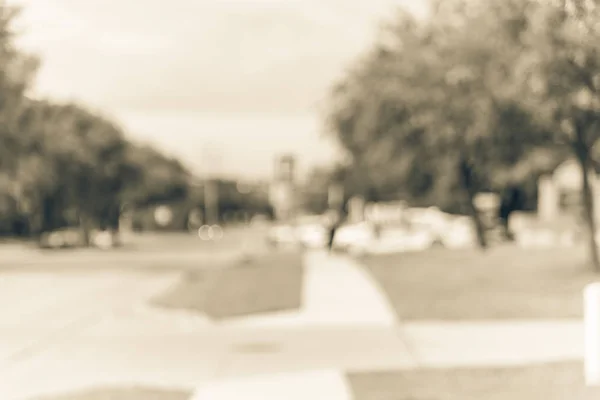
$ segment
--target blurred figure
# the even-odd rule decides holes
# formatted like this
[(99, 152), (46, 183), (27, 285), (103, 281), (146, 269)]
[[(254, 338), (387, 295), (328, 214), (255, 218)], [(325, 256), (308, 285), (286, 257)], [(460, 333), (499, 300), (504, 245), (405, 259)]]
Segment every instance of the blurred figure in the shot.
[(333, 245), (336, 231), (340, 226), (342, 222), (341, 214), (338, 210), (334, 209), (330, 209), (327, 214), (326, 222), (327, 226), (326, 227), (328, 231), (328, 250), (331, 252), (333, 249)]

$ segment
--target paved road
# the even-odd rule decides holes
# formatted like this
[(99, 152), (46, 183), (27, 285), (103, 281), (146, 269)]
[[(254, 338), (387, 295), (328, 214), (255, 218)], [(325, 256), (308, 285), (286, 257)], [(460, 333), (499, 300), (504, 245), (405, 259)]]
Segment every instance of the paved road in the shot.
[[(257, 374), (318, 369), (338, 369), (342, 371), (393, 369), (466, 365), (515, 365), (532, 362), (582, 358), (582, 329), (579, 321), (515, 322), (467, 324), (428, 322), (410, 324), (367, 326), (358, 322), (354, 325), (284, 326), (267, 326), (263, 327), (210, 325), (205, 319), (180, 313), (174, 315), (154, 312), (140, 306), (148, 298), (174, 283), (177, 275), (173, 273), (155, 274), (115, 271), (48, 273), (49, 272), (4, 271), (0, 277), (0, 398), (4, 400), (23, 399), (36, 394), (70, 391), (79, 388), (109, 384), (147, 384), (186, 389), (219, 378), (232, 378)], [(336, 282), (351, 282), (335, 278)]]
[[(177, 277), (173, 274), (142, 274), (106, 271), (49, 273), (25, 269), (0, 274), (0, 312), (5, 317), (0, 336), (1, 398), (8, 399), (105, 383), (140, 383), (182, 387), (192, 387), (203, 381), (209, 381), (217, 377), (231, 377), (319, 367), (351, 367), (363, 369), (386, 366), (411, 366), (407, 351), (393, 329), (364, 328), (361, 324), (323, 327), (317, 329), (299, 326), (262, 329), (213, 325), (200, 317), (191, 317), (185, 313), (171, 314), (153, 312), (141, 306), (147, 298), (164, 289)], [(343, 266), (321, 269), (327, 281), (332, 275), (338, 283), (344, 283), (333, 305), (339, 309), (343, 302), (341, 297), (345, 292), (347, 297), (360, 288), (350, 285), (360, 277), (351, 274), (348, 280), (342, 279)], [(323, 293), (323, 283), (318, 279), (313, 283), (322, 289), (316, 292), (327, 294), (324, 302), (332, 302), (331, 293)], [(87, 262), (79, 260), (82, 265), (100, 262), (91, 259)], [(309, 304), (315, 299), (305, 299)]]
[[(0, 275), (0, 367), (1, 385), (9, 381), (9, 376), (22, 370), (26, 370), (46, 352), (63, 343), (69, 344), (73, 337), (88, 327), (93, 326), (121, 310), (129, 309), (148, 297), (172, 284), (176, 276), (172, 274), (154, 275), (145, 274), (104, 272), (59, 274), (49, 273), (6, 272)], [(6, 398), (0, 389), (0, 398)]]
[(487, 366), (506, 366), (540, 362), (581, 359), (581, 352), (578, 337), (580, 327), (576, 323), (516, 324), (438, 326), (433, 324), (411, 324), (398, 328), (349, 326), (270, 328), (224, 328), (209, 326), (200, 318), (191, 321), (186, 318), (168, 319), (163, 316), (144, 315), (143, 311), (122, 309), (48, 346), (8, 373), (4, 373), (0, 392), (2, 399), (23, 399), (30, 395), (65, 392), (104, 385), (149, 385), (185, 389), (219, 380), (279, 373), (317, 370), (362, 371), (410, 369), (422, 367)]
[(64, 392), (107, 384), (128, 386), (133, 384), (180, 388), (192, 388), (201, 383), (220, 379), (288, 371), (308, 370), (316, 368), (359, 369), (410, 367), (410, 361), (406, 357), (402, 344), (391, 331), (334, 329), (279, 331), (209, 331), (184, 332), (156, 335), (112, 335), (93, 333), (93, 329), (71, 338), (67, 343), (56, 345), (31, 360), (27, 365), (7, 375), (3, 373), (2, 398), (11, 399), (41, 393)]
[(115, 251), (104, 251), (97, 249), (43, 250), (36, 248), (32, 243), (0, 244), (0, 271), (26, 267), (31, 269), (52, 267), (56, 269), (91, 267), (101, 267), (105, 269), (109, 267), (143, 267), (172, 268), (182, 263), (189, 265), (195, 264), (205, 266), (212, 263), (220, 263), (238, 257), (250, 241), (255, 246), (263, 244), (265, 232), (263, 228), (228, 228), (223, 239), (219, 241), (203, 241), (194, 235), (187, 233), (157, 234), (149, 233), (133, 236), (128, 246)]

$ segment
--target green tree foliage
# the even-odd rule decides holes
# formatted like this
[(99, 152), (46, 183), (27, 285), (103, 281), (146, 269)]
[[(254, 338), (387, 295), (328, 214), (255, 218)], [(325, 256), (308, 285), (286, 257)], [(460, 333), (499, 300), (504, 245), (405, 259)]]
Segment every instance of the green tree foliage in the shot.
[[(380, 192), (393, 193), (417, 204), (434, 204), (448, 210), (469, 213), (474, 217), (482, 247), (487, 245), (472, 201), (478, 191), (510, 191), (519, 186), (531, 186), (530, 182), (537, 174), (548, 171), (573, 153), (587, 172), (595, 162), (593, 152), (599, 130), (597, 124), (600, 101), (597, 96), (600, 36), (597, 22), (600, 15), (595, 1), (577, 1), (539, 2), (531, 0), (493, 0), (485, 2), (462, 0), (433, 1), (431, 17), (423, 22), (402, 11), (385, 25), (372, 49), (356, 63), (332, 90), (326, 121), (330, 131), (347, 151), (352, 161), (352, 175), (359, 176)], [(591, 190), (585, 174), (583, 196), (591, 232), (595, 232)], [(597, 263), (596, 248), (591, 238), (592, 260)]]
[(120, 215), (124, 205), (140, 207), (164, 201), (185, 198), (188, 190), (189, 174), (178, 161), (165, 156), (154, 149), (133, 143), (127, 139), (121, 127), (109, 118), (77, 104), (58, 104), (47, 100), (33, 99), (28, 96), (28, 90), (35, 75), (37, 59), (19, 50), (14, 43), (13, 22), (19, 10), (0, 1), (0, 232), (25, 234), (38, 233), (69, 225), (80, 225), (87, 240), (92, 228), (109, 229), (118, 232)]
[[(243, 212), (250, 216), (257, 214), (272, 215), (273, 211), (270, 204), (268, 196), (268, 187), (258, 184), (251, 183), (245, 185), (230, 179), (217, 179), (213, 182), (218, 198), (218, 216), (221, 221), (224, 221), (226, 216), (237, 214)], [(196, 185), (194, 192), (189, 196), (187, 202), (190, 208), (198, 208), (207, 211), (205, 207), (205, 188), (206, 182), (204, 181)]]
[[(599, 9), (594, 1), (541, 2), (526, 0), (493, 0), (485, 2), (462, 0), (433, 1), (431, 17), (425, 21), (417, 20), (407, 13), (401, 13), (385, 26), (374, 46), (343, 78), (333, 89), (327, 116), (328, 128), (351, 157), (354, 173), (381, 191), (394, 193), (414, 203), (431, 203), (449, 210), (466, 212), (474, 216), (482, 248), (486, 243), (473, 202), (474, 195), (481, 190), (504, 191), (529, 182), (532, 176), (549, 170), (572, 153), (587, 172), (594, 163), (593, 150), (597, 139), (600, 102), (597, 96), (600, 40), (598, 27)], [(590, 184), (585, 173), (583, 196), (591, 231), (595, 232)], [(597, 264), (596, 248), (591, 238), (592, 260)]]
[(564, 0), (552, 2), (529, 2), (527, 12), (527, 28), (521, 37), (522, 53), (513, 67), (514, 90), (513, 95), (523, 99), (523, 103), (541, 120), (548, 126), (552, 135), (550, 143), (561, 150), (569, 152), (578, 163), (582, 172), (582, 202), (588, 234), (590, 259), (596, 270), (600, 272), (600, 262), (595, 238), (597, 229), (593, 189), (589, 176), (598, 167), (597, 150), (600, 137), (600, 28), (598, 24), (600, 17), (600, 6), (597, 1)]

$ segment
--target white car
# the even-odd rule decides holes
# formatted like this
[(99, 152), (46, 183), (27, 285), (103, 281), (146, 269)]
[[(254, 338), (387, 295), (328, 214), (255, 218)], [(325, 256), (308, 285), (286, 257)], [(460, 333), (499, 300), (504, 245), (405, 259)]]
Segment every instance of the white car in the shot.
[(475, 246), (477, 242), (477, 238), (474, 224), (471, 218), (466, 216), (458, 216), (449, 221), (440, 236), (441, 242), (444, 247), (452, 249), (469, 248)]
[(320, 224), (312, 224), (308, 225), (300, 225), (296, 227), (296, 235), (299, 242), (304, 246), (310, 248), (322, 248), (326, 246), (328, 242), (328, 235), (326, 230), (324, 226)]
[(328, 240), (326, 228), (321, 223), (309, 223), (293, 225), (289, 224), (275, 226), (269, 230), (268, 236), (268, 240), (271, 244), (276, 246), (295, 245), (299, 245), (310, 248), (321, 248), (326, 246)]
[(356, 223), (358, 224), (344, 225), (340, 226), (335, 234), (334, 239), (333, 246), (335, 249), (346, 250), (350, 252), (363, 252), (366, 248), (370, 247), (371, 243), (376, 239), (376, 234), (374, 226), (370, 223), (366, 222)]
[(371, 253), (381, 254), (418, 251), (424, 251), (434, 246), (437, 241), (437, 235), (433, 232), (427, 229), (416, 229), (418, 228), (409, 229), (401, 227), (391, 227), (386, 229), (383, 229), (378, 240), (372, 243)]
[(275, 246), (296, 244), (296, 235), (294, 230), (291, 225), (277, 225), (268, 230), (267, 239), (269, 243)]
[(402, 226), (385, 226), (378, 229), (371, 223), (367, 222), (357, 224), (344, 226), (336, 232), (334, 240), (334, 248), (345, 250), (352, 254), (358, 255), (365, 254), (377, 254), (394, 253), (412, 251), (421, 251), (430, 248), (439, 242), (438, 236), (433, 232), (427, 229), (421, 228), (409, 228)]

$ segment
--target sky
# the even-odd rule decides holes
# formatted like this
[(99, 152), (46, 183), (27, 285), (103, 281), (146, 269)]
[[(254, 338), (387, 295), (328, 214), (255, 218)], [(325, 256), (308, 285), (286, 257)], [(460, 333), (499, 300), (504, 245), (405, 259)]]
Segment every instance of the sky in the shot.
[(328, 90), (355, 58), (367, 49), (374, 38), (378, 22), (392, 14), (395, 7), (401, 6), (423, 15), (426, 9), (425, 0), (171, 0), (14, 0), (7, 3), (22, 5), (23, 11), (18, 21), (19, 45), (40, 56), (42, 63), (34, 88), (34, 94), (62, 101), (79, 101), (116, 119), (132, 139), (151, 143), (178, 157), (199, 174), (239, 175), (249, 178), (271, 177), (275, 155), (283, 153), (296, 154), (301, 174), (316, 165), (324, 165), (339, 157), (340, 152), (335, 143), (326, 139), (322, 119), (323, 102)]

